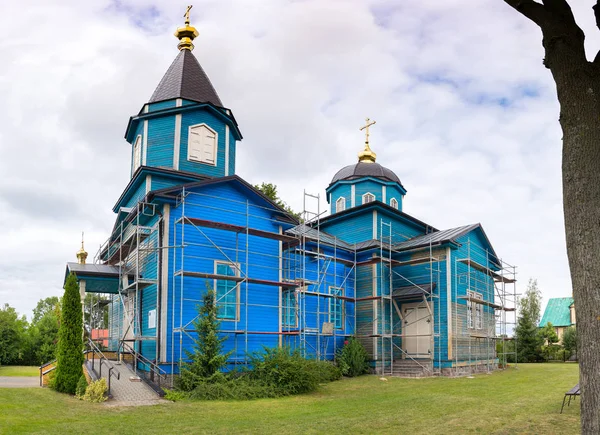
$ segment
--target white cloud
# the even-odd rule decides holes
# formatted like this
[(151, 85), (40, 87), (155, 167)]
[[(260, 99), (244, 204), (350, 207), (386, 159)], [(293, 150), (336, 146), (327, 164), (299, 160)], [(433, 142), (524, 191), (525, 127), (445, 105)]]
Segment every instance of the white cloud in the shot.
[[(226, 105), (233, 110), (245, 138), (238, 146), (237, 173), (251, 182), (276, 182), (285, 200), (296, 209), (302, 208), (302, 189), (322, 194), (336, 170), (354, 162), (363, 140), (358, 128), (366, 116), (377, 120), (371, 140), (379, 162), (397, 172), (407, 190), (405, 211), (441, 229), (481, 221), (500, 255), (519, 266), (522, 290), (529, 277), (537, 277), (545, 298), (571, 294), (562, 220), (558, 110), (553, 81), (541, 62), (543, 57), (540, 30), (499, 0), (463, 1), (456, 0), (354, 1), (208, 0), (195, 5), (191, 15), (200, 32), (195, 52)], [(108, 236), (113, 222), (112, 207), (128, 181), (130, 150), (122, 137), (129, 117), (140, 110), (177, 53), (173, 31), (182, 21), (184, 2), (134, 0), (77, 2), (65, 0), (56, 3), (34, 0), (26, 8), (4, 1), (0, 6), (0, 89), (5, 109), (0, 122), (0, 286), (0, 303), (7, 302), (28, 314), (39, 298), (60, 294), (65, 262), (73, 259), (83, 229), (90, 253)], [(587, 35), (590, 56), (600, 44), (591, 11), (592, 1), (578, 2), (575, 11)]]

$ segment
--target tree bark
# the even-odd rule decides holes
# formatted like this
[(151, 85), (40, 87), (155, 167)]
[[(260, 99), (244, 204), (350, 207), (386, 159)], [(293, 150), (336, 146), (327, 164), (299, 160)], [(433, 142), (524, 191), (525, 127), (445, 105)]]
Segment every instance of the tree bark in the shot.
[[(550, 69), (556, 84), (560, 110), (560, 123), (563, 133), (562, 172), (564, 213), (567, 248), (577, 320), (581, 399), (581, 414), (582, 434), (600, 434), (600, 66), (597, 61), (589, 62), (585, 57), (583, 32), (577, 25), (566, 0), (545, 0), (542, 4), (529, 0), (503, 0), (508, 4), (537, 24), (542, 30), (545, 53), (544, 65)], [(598, 4), (593, 8), (600, 26), (599, 8)]]

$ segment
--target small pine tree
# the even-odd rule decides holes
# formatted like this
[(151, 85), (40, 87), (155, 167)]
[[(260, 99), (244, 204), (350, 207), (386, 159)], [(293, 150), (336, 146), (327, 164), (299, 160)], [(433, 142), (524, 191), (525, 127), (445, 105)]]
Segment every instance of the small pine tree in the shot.
[(223, 344), (227, 337), (219, 338), (220, 322), (218, 319), (218, 309), (214, 290), (209, 288), (203, 298), (203, 303), (199, 306), (198, 313), (198, 317), (193, 323), (198, 337), (194, 339), (194, 351), (186, 353), (191, 362), (182, 364), (178, 386), (180, 389), (186, 391), (191, 391), (201, 382), (209, 379), (217, 374), (224, 366), (231, 353), (223, 354)]
[(527, 289), (523, 297), (520, 301), (520, 311), (515, 332), (515, 336), (517, 340), (518, 358), (518, 362), (535, 362), (542, 360), (542, 347), (544, 340), (540, 333), (537, 325), (539, 321), (541, 302), (541, 293), (538, 288), (536, 280), (530, 279)]
[(57, 351), (57, 365), (55, 379), (53, 384), (55, 389), (60, 392), (71, 394), (75, 394), (78, 382), (83, 373), (82, 365), (84, 361), (83, 350), (83, 341), (82, 334), (83, 330), (82, 311), (78, 283), (75, 274), (70, 274), (67, 279), (65, 286), (65, 292), (62, 300), (61, 321), (59, 329), (59, 335)]

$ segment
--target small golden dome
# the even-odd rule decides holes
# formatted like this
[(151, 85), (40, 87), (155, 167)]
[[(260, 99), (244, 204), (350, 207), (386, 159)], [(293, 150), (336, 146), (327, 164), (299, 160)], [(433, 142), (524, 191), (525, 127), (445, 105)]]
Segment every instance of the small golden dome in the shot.
[(191, 51), (194, 47), (192, 42), (199, 34), (196, 28), (190, 25), (190, 19), (189, 17), (190, 11), (193, 5), (188, 6), (185, 15), (184, 13), (185, 21), (185, 25), (176, 29), (175, 35), (180, 41), (178, 45), (179, 50), (187, 49)]
[(89, 254), (85, 251), (84, 246), (84, 234), (82, 231), (82, 235), (81, 248), (76, 254), (77, 259), (79, 264), (86, 264), (86, 260)]
[(365, 130), (365, 146), (364, 150), (358, 153), (359, 162), (374, 163), (376, 162), (376, 154), (370, 149), (369, 142), (369, 127), (377, 123), (376, 121), (372, 121), (368, 118), (366, 118), (366, 124), (359, 130)]

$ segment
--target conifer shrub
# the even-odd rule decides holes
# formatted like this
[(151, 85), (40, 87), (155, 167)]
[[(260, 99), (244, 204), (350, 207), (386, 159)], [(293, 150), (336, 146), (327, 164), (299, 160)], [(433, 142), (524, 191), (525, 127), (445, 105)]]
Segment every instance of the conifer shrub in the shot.
[(220, 322), (218, 319), (218, 308), (216, 304), (216, 297), (213, 289), (208, 288), (203, 298), (202, 304), (199, 306), (197, 319), (193, 322), (197, 335), (194, 341), (193, 352), (185, 351), (191, 362), (182, 364), (179, 377), (177, 383), (178, 388), (183, 391), (191, 391), (196, 388), (199, 384), (212, 380), (213, 383), (218, 382), (221, 375), (220, 371), (225, 365), (231, 353), (222, 354), (223, 344), (227, 337), (219, 338)]
[(105, 377), (100, 379), (92, 382), (88, 385), (84, 395), (83, 400), (95, 403), (99, 403), (103, 402), (107, 400), (107, 389), (108, 391), (107, 383)]
[(82, 375), (79, 380), (76, 389), (76, 395), (79, 399), (83, 399), (84, 396), (87, 388), (88, 387), (88, 383), (86, 378), (85, 375)]
[(339, 349), (336, 355), (336, 361), (341, 371), (344, 376), (353, 377), (368, 373), (369, 367), (369, 356), (363, 345), (353, 337), (350, 337), (345, 343), (343, 347)]
[(82, 310), (78, 283), (75, 274), (70, 274), (67, 279), (65, 286), (65, 292), (62, 299), (61, 318), (57, 351), (56, 373), (55, 378), (52, 384), (57, 391), (75, 395), (78, 382), (83, 372), (82, 366), (84, 362), (83, 349), (83, 333)]

